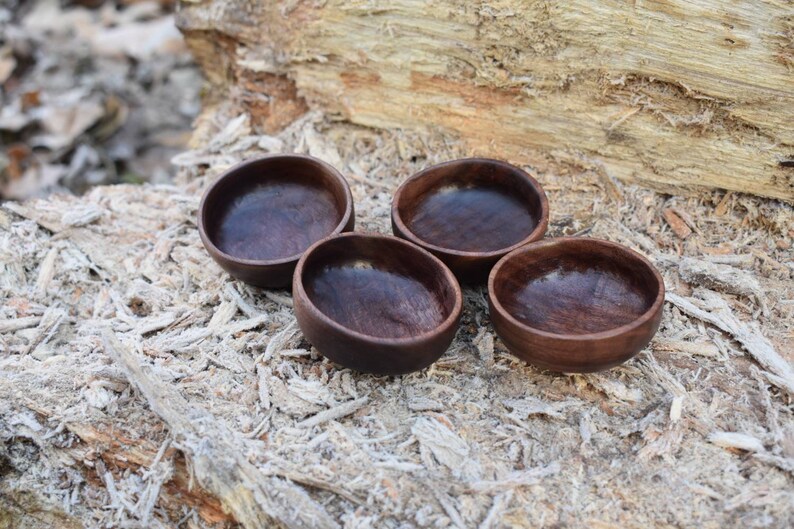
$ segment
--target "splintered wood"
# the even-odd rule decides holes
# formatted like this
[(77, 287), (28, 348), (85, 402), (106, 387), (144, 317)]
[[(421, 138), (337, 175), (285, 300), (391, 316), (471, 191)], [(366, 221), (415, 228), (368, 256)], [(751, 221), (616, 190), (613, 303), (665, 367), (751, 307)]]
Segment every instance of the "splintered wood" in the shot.
[[(339, 0), (308, 2), (269, 0), (207, 0), (183, 2), (176, 21), (213, 87), (216, 101), (237, 97), (261, 127), (268, 129), (272, 122), (306, 106), (365, 126), (402, 129), (437, 128), (455, 132), (478, 154), (508, 158), (540, 166), (554, 160), (598, 171), (606, 181), (618, 179), (675, 191), (720, 188), (794, 201), (794, 129), (791, 117), (794, 96), (794, 26), (790, 1), (737, 2), (673, 0), (610, 2), (571, 0), (564, 2), (502, 0), (475, 2), (464, 0), (411, 1)], [(677, 223), (675, 232), (682, 236), (688, 228)]]
[[(570, 376), (539, 371), (508, 354), (489, 323), (485, 290), (466, 289), (462, 326), (448, 352), (426, 371), (399, 377), (366, 376), (326, 362), (306, 341), (295, 323), (289, 291), (262, 291), (232, 280), (216, 266), (200, 244), (194, 220), (201, 192), (220, 170), (248, 155), (274, 150), (306, 152), (332, 160), (351, 179), (359, 229), (388, 232), (391, 191), (411, 174), (427, 165), (468, 154), (464, 145), (447, 135), (376, 131), (308, 115), (275, 137), (257, 134), (248, 116), (229, 104), (212, 123), (199, 123), (206, 145), (178, 157), (184, 172), (176, 186), (101, 187), (80, 198), (63, 196), (0, 207), (0, 286), (3, 296), (0, 329), (0, 527), (182, 527), (197, 528), (274, 527), (376, 528), (387, 527), (649, 527), (663, 520), (672, 526), (716, 528), (730, 526), (792, 527), (794, 491), (794, 443), (792, 353), (792, 254), (776, 241), (791, 241), (794, 211), (783, 204), (735, 194), (719, 216), (722, 193), (683, 200), (605, 180), (600, 172), (555, 165), (553, 172), (526, 167), (550, 191), (550, 236), (578, 233), (617, 241), (643, 252), (662, 270), (670, 293), (660, 332), (648, 349), (623, 366), (602, 373)], [(683, 240), (670, 230), (662, 214), (668, 207), (685, 214), (697, 229)]]

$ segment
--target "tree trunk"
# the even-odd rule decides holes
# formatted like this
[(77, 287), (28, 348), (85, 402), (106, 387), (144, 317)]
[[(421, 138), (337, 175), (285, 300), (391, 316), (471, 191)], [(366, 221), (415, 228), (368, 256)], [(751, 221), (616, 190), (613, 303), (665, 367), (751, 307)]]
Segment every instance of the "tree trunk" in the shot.
[(463, 0), (378, 2), (365, 1), (183, 0), (177, 21), (211, 81), (219, 88), (230, 87), (265, 130), (276, 130), (310, 106), (366, 126), (410, 128), (433, 125), (457, 132), (473, 152), (533, 164), (560, 162), (598, 169), (608, 176), (664, 189), (724, 188), (794, 201), (794, 4), (789, 0), (729, 3), (718, 1), (647, 0), (595, 2), (584, 0), (560, 3), (510, 0), (474, 3)]

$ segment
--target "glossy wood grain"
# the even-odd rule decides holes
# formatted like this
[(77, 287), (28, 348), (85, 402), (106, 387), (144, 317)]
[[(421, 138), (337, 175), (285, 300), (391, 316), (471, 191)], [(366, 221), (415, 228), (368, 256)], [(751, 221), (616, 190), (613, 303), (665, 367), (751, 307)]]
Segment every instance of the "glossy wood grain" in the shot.
[(441, 356), (454, 338), (462, 308), (462, 294), (455, 276), (440, 260), (413, 244), (391, 236), (349, 233), (327, 239), (313, 245), (298, 262), (293, 281), (293, 295), (295, 312), (300, 327), (307, 339), (324, 355), (341, 365), (365, 372), (381, 374), (402, 374), (425, 368)]
[(353, 230), (354, 220), (352, 196), (345, 180), (333, 167), (319, 160), (303, 155), (290, 154), (269, 156), (243, 162), (224, 173), (204, 194), (198, 213), (198, 225), (201, 239), (211, 256), (231, 275), (252, 285), (274, 288), (284, 288), (290, 285), (293, 271), (302, 253), (313, 243), (332, 234)]
[(620, 364), (635, 355), (647, 345), (659, 327), (665, 290), (662, 278), (656, 269), (641, 255), (617, 243), (587, 238), (559, 238), (539, 241), (515, 250), (500, 260), (491, 272), (488, 283), (490, 315), (496, 332), (510, 351), (517, 356), (537, 366), (563, 372), (585, 372), (602, 370)]
[(450, 161), (425, 169), (407, 180), (395, 193), (392, 208), (392, 227), (395, 234), (413, 242), (432, 252), (448, 265), (460, 280), (466, 283), (481, 283), (485, 281), (492, 266), (504, 255), (517, 247), (541, 238), (546, 230), (548, 219), (548, 203), (544, 192), (536, 180), (520, 169), (501, 161), (479, 158)]

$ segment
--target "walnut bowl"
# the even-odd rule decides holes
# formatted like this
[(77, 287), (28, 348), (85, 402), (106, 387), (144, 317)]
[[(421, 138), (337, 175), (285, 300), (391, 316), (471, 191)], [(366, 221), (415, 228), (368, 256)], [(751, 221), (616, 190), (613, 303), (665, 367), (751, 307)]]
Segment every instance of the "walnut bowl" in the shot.
[(462, 310), (462, 294), (456, 278), (444, 264), (430, 253), (411, 243), (391, 236), (355, 233), (346, 233), (320, 241), (306, 251), (297, 265), (293, 280), (293, 304), (298, 323), (305, 336), (319, 352), (338, 364), (363, 372), (379, 374), (402, 374), (423, 369), (438, 359), (446, 350), (455, 336)]
[(533, 243), (513, 251), (498, 262), (491, 271), (488, 282), (490, 316), (496, 332), (510, 352), (536, 366), (560, 372), (589, 372), (607, 369), (630, 359), (646, 346), (658, 329), (661, 320), (665, 289), (661, 275), (646, 258), (624, 246), (607, 241), (585, 238), (555, 238)]
[(327, 163), (311, 157), (297, 154), (283, 154), (262, 157), (242, 162), (223, 173), (205, 192), (198, 211), (198, 228), (202, 242), (213, 259), (232, 276), (252, 285), (269, 288), (285, 288), (290, 285), (294, 269), (302, 253), (315, 242), (328, 236), (354, 229), (354, 212), (352, 196), (348, 184), (339, 172)]
[(392, 228), (395, 235), (415, 243), (434, 254), (447, 264), (462, 282), (473, 284), (484, 283), (492, 266), (503, 256), (514, 249), (543, 237), (548, 223), (549, 210), (547, 198), (540, 184), (524, 171), (503, 161), (481, 158), (471, 158), (447, 162), (424, 169), (404, 182), (394, 195), (392, 205)]

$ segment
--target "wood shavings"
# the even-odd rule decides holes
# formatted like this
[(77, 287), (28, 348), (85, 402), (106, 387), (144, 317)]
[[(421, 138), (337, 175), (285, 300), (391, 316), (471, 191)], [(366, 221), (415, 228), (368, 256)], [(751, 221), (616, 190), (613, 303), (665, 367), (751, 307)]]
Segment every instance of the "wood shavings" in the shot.
[(449, 427), (438, 420), (428, 417), (420, 417), (412, 426), (411, 431), (421, 444), (430, 450), (437, 461), (457, 473), (464, 471), (464, 467), (470, 471), (475, 471), (473, 462), (469, 457), (470, 449), (467, 443), (455, 432)]
[(308, 147), (309, 154), (314, 157), (322, 160), (337, 168), (344, 167), (339, 153), (333, 144), (323, 139), (316, 131), (313, 123), (307, 122), (303, 131), (303, 137)]
[(63, 214), (61, 218), (61, 223), (65, 226), (74, 227), (85, 226), (94, 222), (101, 218), (104, 214), (104, 210), (94, 205), (89, 204), (84, 206), (71, 209)]
[(145, 335), (167, 328), (175, 322), (177, 318), (176, 314), (172, 312), (166, 312), (146, 318), (145, 318), (137, 322), (136, 328), (136, 332), (141, 335)]
[(479, 525), (479, 529), (492, 529), (498, 526), (499, 521), (504, 512), (508, 507), (513, 497), (513, 490), (509, 489), (503, 493), (496, 496), (490, 509), (489, 510), (487, 515)]
[(643, 398), (642, 391), (636, 388), (630, 388), (620, 381), (597, 375), (591, 375), (587, 377), (589, 382), (612, 398), (622, 401), (633, 403), (641, 402)]
[(142, 23), (131, 22), (115, 27), (105, 29), (96, 33), (90, 41), (97, 54), (111, 56), (126, 55), (139, 60), (150, 60), (156, 54), (165, 54), (179, 52), (184, 48), (184, 42), (174, 23), (173, 17), (166, 16), (153, 21)]
[(673, 293), (667, 293), (667, 300), (674, 304), (687, 314), (709, 323), (734, 337), (745, 349), (751, 356), (774, 375), (774, 382), (794, 395), (794, 370), (789, 363), (778, 354), (767, 339), (757, 330), (737, 319), (726, 302), (713, 292), (703, 290), (701, 292), (705, 306), (709, 309), (697, 307), (693, 302)]
[(302, 428), (311, 428), (325, 422), (338, 419), (354, 413), (366, 405), (369, 401), (368, 396), (357, 399), (340, 404), (297, 423), (297, 427)]
[(560, 463), (554, 462), (545, 466), (514, 473), (502, 479), (491, 481), (478, 481), (471, 483), (470, 489), (477, 492), (485, 492), (489, 493), (502, 492), (514, 489), (518, 487), (532, 485), (539, 483), (542, 478), (554, 475), (561, 471)]
[(532, 415), (544, 415), (553, 419), (561, 419), (565, 417), (561, 411), (571, 405), (568, 403), (558, 403), (550, 404), (536, 398), (528, 396), (522, 399), (513, 399), (505, 400), (503, 403), (514, 411), (510, 415), (520, 419), (525, 419)]
[(654, 350), (685, 354), (690, 355), (697, 355), (707, 357), (721, 357), (719, 348), (712, 343), (703, 341), (695, 342), (691, 342), (676, 340), (654, 339), (651, 345)]
[(683, 407), (684, 397), (685, 396), (681, 395), (674, 397), (674, 398), (671, 404), (670, 409), (669, 415), (671, 422), (675, 423), (679, 421), (681, 418)]
[(0, 321), (0, 334), (10, 333), (36, 326), (40, 324), (42, 317), (36, 316), (31, 316), (27, 317), (19, 318), (8, 320)]
[(679, 265), (679, 272), (682, 278), (690, 283), (714, 290), (735, 294), (754, 297), (764, 308), (768, 314), (768, 309), (765, 305), (765, 295), (759, 282), (753, 275), (745, 271), (727, 265), (715, 264), (692, 258), (682, 258)]
[(208, 328), (218, 331), (222, 330), (225, 325), (229, 323), (234, 316), (238, 309), (237, 304), (233, 301), (224, 301), (218, 306), (209, 323), (208, 324)]
[(685, 239), (692, 234), (692, 230), (676, 213), (673, 209), (668, 208), (663, 211), (663, 216), (665, 220), (680, 240), (681, 239)]
[(264, 325), (268, 322), (269, 318), (267, 315), (261, 315), (255, 317), (240, 321), (229, 325), (225, 328), (224, 332), (232, 335), (260, 327)]
[(466, 525), (454, 503), (454, 500), (442, 491), (435, 491), (435, 496), (438, 501), (454, 525), (459, 529), (465, 529)]
[(152, 346), (164, 352), (172, 351), (177, 352), (185, 352), (193, 348), (199, 342), (211, 336), (213, 330), (206, 328), (189, 328), (191, 329), (178, 330), (155, 337), (151, 342)]
[(413, 411), (421, 412), (426, 411), (441, 411), (444, 409), (444, 405), (439, 401), (420, 395), (412, 395), (407, 402), (408, 407)]
[(472, 341), (476, 348), (481, 359), (484, 363), (486, 367), (492, 366), (494, 362), (494, 337), (492, 333), (487, 331), (485, 328), (481, 328), (476, 336)]
[[(152, 408), (169, 426), (175, 439), (179, 440), (182, 448), (192, 459), (192, 467), (198, 482), (218, 496), (228, 510), (233, 512), (238, 522), (247, 528), (256, 529), (266, 526), (273, 520), (289, 528), (335, 528), (339, 527), (319, 504), (314, 503), (300, 488), (275, 478), (265, 479), (248, 461), (244, 459), (230, 442), (234, 436), (203, 411), (193, 408), (174, 390), (152, 376), (110, 331), (105, 331), (103, 337), (105, 350), (123, 369), (130, 382), (136, 386), (146, 398)], [(201, 430), (197, 430), (194, 425), (200, 417)]]
[(751, 435), (733, 432), (714, 432), (708, 436), (709, 442), (724, 448), (734, 448), (750, 452), (764, 452), (765, 449), (761, 441)]
[(587, 413), (583, 413), (579, 420), (579, 431), (582, 441), (585, 445), (590, 443), (594, 432), (594, 425), (591, 416)]
[[(736, 519), (706, 492), (695, 491), (685, 483), (698, 483), (724, 498), (735, 498), (752, 484), (776, 496), (792, 484), (788, 395), (769, 382), (778, 375), (739, 356), (732, 336), (669, 303), (652, 347), (622, 366), (598, 374), (564, 375), (540, 371), (510, 356), (495, 337), (491, 367), (486, 292), (467, 288), (462, 326), (451, 348), (432, 369), (398, 377), (365, 376), (327, 361), (305, 342), (295, 323), (289, 291), (265, 291), (236, 282), (220, 270), (201, 247), (193, 219), (200, 192), (222, 167), (190, 168), (176, 186), (105, 186), (81, 197), (59, 196), (0, 207), (0, 331), (0, 414), (0, 455), (20, 453), (0, 482), (0, 509), (11, 509), (4, 498), (34, 498), (41, 507), (55, 490), (55, 510), (68, 504), (74, 525), (138, 526), (148, 514), (150, 527), (190, 526), (200, 529), (234, 524), (236, 514), (223, 511), (224, 494), (200, 481), (191, 461), (222, 452), (216, 463), (224, 468), (232, 453), (254, 467), (253, 477), (278, 492), (285, 483), (300, 489), (337, 524), (366, 523), (373, 527), (453, 526), (452, 515), (466, 528), (543, 519), (546, 525), (571, 523), (558, 505), (587, 505), (599, 514), (599, 523), (620, 525), (623, 513), (614, 499), (632, 503), (632, 522), (649, 526), (664, 516), (688, 526), (736, 525)], [(754, 277), (765, 292), (776, 292), (767, 316), (742, 294), (716, 293), (741, 319), (755, 318), (781, 357), (786, 354), (790, 270), (767, 228), (743, 224), (742, 195), (717, 225), (708, 220), (714, 200), (680, 202), (704, 230), (683, 242), (661, 223), (671, 197), (624, 185), (621, 204), (603, 200), (601, 177), (559, 165), (531, 170), (554, 191), (554, 214), (571, 216), (573, 227), (638, 248), (663, 267), (669, 289), (705, 312), (716, 312), (698, 289), (691, 293), (678, 274), (679, 255), (738, 268)], [(392, 187), (426, 165), (470, 154), (453, 138), (400, 131), (381, 132), (314, 117), (278, 134), (286, 151), (306, 152), (304, 129), (310, 120), (318, 137), (333, 145), (345, 165), (353, 160), (368, 178)], [(102, 327), (112, 328), (146, 372), (189, 406), (190, 437), (173, 436), (171, 427), (103, 350)], [(385, 233), (389, 230), (390, 196), (373, 187), (355, 186), (358, 226)], [(764, 452), (722, 449), (706, 440), (713, 431), (745, 432), (764, 443)], [(785, 502), (742, 503), (741, 514), (785, 527)], [(29, 354), (22, 355), (52, 306), (68, 312), (53, 335)], [(54, 247), (60, 248), (51, 281), (41, 297), (35, 290), (42, 261)], [(230, 158), (258, 154), (254, 132), (227, 145)], [(85, 226), (68, 226), (66, 213), (84, 206), (104, 213)], [(173, 465), (172, 478), (164, 477), (153, 510), (148, 510), (162, 475), (152, 461), (169, 440), (160, 464)], [(240, 112), (229, 102), (229, 113), (205, 136), (211, 138)], [(752, 198), (753, 216), (771, 215), (767, 202)], [(536, 474), (559, 461), (556, 473)], [(582, 471), (596, 487), (585, 486)]]
[(53, 337), (56, 332), (63, 321), (66, 315), (64, 311), (56, 306), (53, 306), (45, 312), (35, 331), (34, 335), (30, 340), (25, 350), (25, 354), (31, 354), (40, 346), (44, 344)]
[(284, 328), (284, 329), (274, 336), (271, 339), (268, 343), (262, 358), (265, 362), (269, 361), (273, 356), (276, 353), (286, 345), (298, 331), (297, 321), (293, 319), (291, 323)]
[(57, 245), (56, 247), (51, 248), (42, 262), (39, 271), (36, 283), (36, 292), (39, 297), (45, 297), (47, 289), (55, 274), (55, 263), (59, 253), (60, 249)]
[(333, 395), (329, 390), (326, 385), (319, 380), (315, 379), (311, 379), (307, 380), (299, 377), (293, 377), (288, 380), (287, 387), (288, 391), (297, 397), (309, 403), (316, 404), (322, 406), (334, 406), (336, 403)]

